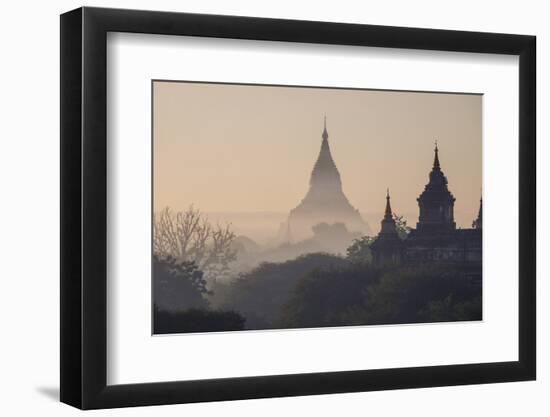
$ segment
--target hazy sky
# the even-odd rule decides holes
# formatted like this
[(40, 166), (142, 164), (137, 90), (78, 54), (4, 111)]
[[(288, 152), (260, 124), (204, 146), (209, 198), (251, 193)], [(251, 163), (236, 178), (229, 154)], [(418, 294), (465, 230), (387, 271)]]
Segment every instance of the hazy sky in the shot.
[(449, 181), (449, 188), (456, 198), (455, 215), (458, 226), (469, 227), (477, 214), (481, 189), (482, 162), (481, 147), (482, 123), (482, 95), (467, 95), (358, 90), (231, 85), (168, 82), (154, 82), (154, 210), (168, 206), (177, 210), (186, 208), (191, 204), (205, 212), (287, 212), (296, 206), (307, 192), (311, 170), (319, 152), (325, 113), (332, 154), (341, 175), (344, 191), (353, 206), (360, 210), (376, 232), (384, 209), (386, 187), (390, 188), (393, 212), (406, 215), (411, 225), (415, 225), (418, 214), (417, 198), (427, 182), (433, 159), (434, 140), (438, 140), (442, 169)]

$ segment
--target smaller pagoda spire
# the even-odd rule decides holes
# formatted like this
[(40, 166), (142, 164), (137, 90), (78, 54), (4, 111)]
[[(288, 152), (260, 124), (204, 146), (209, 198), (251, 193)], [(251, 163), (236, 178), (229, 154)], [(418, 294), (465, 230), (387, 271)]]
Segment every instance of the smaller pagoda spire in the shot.
[(325, 113), (324, 120), (324, 129), (322, 135), (322, 136), (325, 142), (328, 138), (328, 135), (326, 123), (326, 115)]
[(389, 189), (387, 189), (386, 198), (386, 205), (384, 218), (381, 222), (381, 230), (371, 246), (373, 257), (373, 263), (378, 266), (381, 266), (389, 264), (396, 264), (400, 262), (403, 254), (403, 244), (397, 232), (396, 223), (393, 217), (390, 201)]
[(389, 191), (388, 187), (386, 197), (386, 204), (384, 217), (381, 223), (381, 230), (380, 234), (385, 235), (389, 234), (392, 235), (397, 233), (396, 224), (393, 215), (391, 207)]
[(385, 214), (384, 218), (387, 219), (391, 219), (393, 218), (390, 201), (389, 188), (387, 188), (386, 203)]
[(440, 163), (438, 155), (438, 144), (436, 139), (435, 142), (434, 157), (433, 168), (436, 169), (440, 169)]

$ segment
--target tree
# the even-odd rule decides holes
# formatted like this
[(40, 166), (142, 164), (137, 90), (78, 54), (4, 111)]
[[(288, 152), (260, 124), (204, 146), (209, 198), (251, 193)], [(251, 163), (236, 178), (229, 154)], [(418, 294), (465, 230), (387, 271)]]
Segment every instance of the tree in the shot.
[(236, 237), (229, 225), (222, 226), (218, 224), (214, 226), (208, 220), (200, 211), (192, 206), (187, 210), (173, 213), (168, 206), (159, 213), (155, 213), (153, 221), (153, 250), (155, 255), (161, 259), (173, 258), (181, 262), (194, 262), (200, 270), (204, 272), (206, 278), (215, 280), (228, 273), (230, 263), (236, 259), (236, 250), (233, 244)]
[(288, 302), (297, 283), (302, 277), (313, 270), (318, 269), (343, 266), (349, 263), (341, 257), (324, 253), (313, 253), (300, 256), (295, 259), (279, 263), (263, 263), (251, 271), (242, 275), (233, 282), (225, 284), (218, 283), (214, 288), (215, 294), (211, 301), (215, 307), (227, 310), (234, 310), (246, 317), (247, 329), (263, 329), (276, 327), (283, 305)]
[(369, 287), (366, 293), (365, 303), (366, 309), (362, 312), (355, 311), (355, 316), (352, 321), (368, 324), (391, 324), (464, 320), (481, 320), (481, 287), (472, 282), (457, 265), (433, 264), (431, 265), (405, 265), (394, 268), (384, 269), (380, 278), (375, 284)]
[(461, 268), (455, 265), (440, 264), (427, 266), (421, 265), (405, 265), (380, 269), (364, 263), (353, 263), (346, 266), (321, 270), (314, 270), (298, 281), (289, 300), (283, 308), (280, 322), (282, 327), (314, 327), (356, 325), (391, 324), (469, 320), (481, 320), (481, 287), (470, 280)]
[(441, 300), (430, 302), (427, 307), (419, 312), (419, 317), (422, 321), (431, 322), (459, 321), (470, 320), (480, 320), (482, 317), (482, 303), (481, 294), (470, 299), (459, 301), (456, 300), (452, 293)]
[(408, 226), (407, 223), (406, 219), (404, 219), (404, 216), (400, 216), (396, 214), (393, 214), (393, 217), (396, 224), (396, 227), (398, 235), (403, 241), (411, 231), (411, 227)]
[(318, 269), (312, 271), (300, 280), (295, 287), (289, 300), (283, 308), (280, 321), (283, 327), (317, 327), (350, 325), (347, 314), (350, 309), (365, 309), (365, 294), (368, 288), (377, 279), (378, 271), (368, 265), (362, 264), (355, 264), (336, 268)]
[(192, 309), (182, 312), (172, 312), (160, 310), (155, 307), (154, 316), (154, 334), (200, 332), (229, 331), (244, 329), (245, 318), (233, 311), (211, 311), (196, 309)]
[(374, 237), (367, 236), (363, 236), (357, 239), (354, 239), (352, 245), (348, 247), (347, 252), (347, 259), (354, 263), (372, 263), (372, 253), (370, 249), (371, 244), (375, 241)]
[(209, 304), (204, 297), (208, 292), (202, 271), (200, 271), (195, 263), (191, 261), (184, 261), (180, 262), (171, 257), (163, 259), (153, 256), (153, 291), (154, 303), (157, 308), (164, 311), (181, 311), (192, 308), (207, 308)]
[[(353, 240), (353, 243), (347, 249), (347, 259), (354, 263), (372, 263), (372, 253), (370, 248), (372, 244), (376, 239), (376, 237), (366, 236), (361, 237)], [(411, 230), (403, 216), (401, 216), (394, 214), (393, 217), (396, 224), (396, 228), (399, 238), (403, 240), (407, 237)]]

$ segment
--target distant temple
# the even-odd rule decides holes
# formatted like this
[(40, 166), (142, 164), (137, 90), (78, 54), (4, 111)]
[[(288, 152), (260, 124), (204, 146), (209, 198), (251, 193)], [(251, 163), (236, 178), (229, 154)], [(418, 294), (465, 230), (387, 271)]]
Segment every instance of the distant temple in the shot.
[(368, 225), (363, 220), (358, 210), (351, 205), (343, 191), (341, 177), (331, 154), (325, 117), (324, 127), (320, 152), (311, 174), (309, 189), (306, 195), (298, 206), (291, 210), (286, 225), (286, 230), (289, 235), (304, 237), (312, 234), (312, 227), (321, 223), (333, 224), (343, 223), (348, 231), (365, 233), (369, 231)]
[(482, 203), (481, 199), (478, 217), (472, 222), (472, 229), (457, 229), (454, 219), (454, 206), (455, 198), (448, 188), (447, 179), (441, 169), (437, 144), (436, 145), (433, 166), (429, 176), (429, 181), (418, 198), (419, 212), (419, 219), (416, 229), (412, 229), (405, 239), (399, 239), (390, 203), (390, 197), (388, 191), (384, 217), (381, 223), (381, 230), (371, 247), (373, 256), (373, 262), (380, 266), (390, 264), (440, 261), (459, 264), (469, 268), (473, 277), (481, 277), (482, 247)]

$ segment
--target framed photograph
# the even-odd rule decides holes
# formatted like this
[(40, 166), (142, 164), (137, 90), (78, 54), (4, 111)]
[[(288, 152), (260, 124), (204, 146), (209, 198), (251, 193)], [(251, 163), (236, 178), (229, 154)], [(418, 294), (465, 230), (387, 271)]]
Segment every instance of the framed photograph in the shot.
[(85, 409), (534, 380), (536, 375), (535, 37), (530, 36), (227, 16), (93, 8), (82, 8), (61, 15), (61, 401)]

